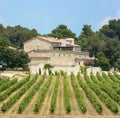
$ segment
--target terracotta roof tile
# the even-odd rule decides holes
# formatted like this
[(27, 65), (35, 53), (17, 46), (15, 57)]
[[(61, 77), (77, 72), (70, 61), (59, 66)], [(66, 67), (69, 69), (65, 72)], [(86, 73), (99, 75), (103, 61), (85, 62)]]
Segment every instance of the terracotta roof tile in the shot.
[(38, 36), (36, 37), (47, 41), (48, 41), (52, 43), (61, 43), (60, 40), (53, 37), (46, 37)]

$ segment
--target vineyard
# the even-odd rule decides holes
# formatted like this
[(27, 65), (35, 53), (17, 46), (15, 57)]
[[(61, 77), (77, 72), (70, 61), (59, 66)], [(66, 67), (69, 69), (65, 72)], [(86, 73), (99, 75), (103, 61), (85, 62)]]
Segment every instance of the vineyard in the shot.
[(85, 117), (99, 117), (104, 118), (102, 117), (109, 118), (111, 117), (116, 118), (114, 117), (119, 118), (120, 116), (120, 75), (116, 72), (113, 73), (109, 71), (107, 75), (105, 72), (100, 73), (98, 72), (97, 71), (96, 75), (91, 72), (89, 77), (84, 68), (81, 68), (81, 73), (79, 72), (76, 77), (72, 72), (70, 76), (69, 75), (68, 77), (66, 72), (60, 71), (62, 72), (56, 72), (55, 75), (50, 74), (52, 75), (47, 76), (45, 73), (41, 76), (37, 74), (33, 75), (29, 74), (22, 78), (23, 79), (12, 78), (14, 79), (6, 78), (0, 78), (0, 118), (5, 117), (27, 117), (32, 117), (39, 118), (40, 116), (45, 118), (52, 117), (56, 118), (59, 117), (80, 118)]

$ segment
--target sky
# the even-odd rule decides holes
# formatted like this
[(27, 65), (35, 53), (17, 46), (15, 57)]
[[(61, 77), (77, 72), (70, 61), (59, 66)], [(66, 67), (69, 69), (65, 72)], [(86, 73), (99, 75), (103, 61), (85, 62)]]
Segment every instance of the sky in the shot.
[(30, 29), (35, 29), (41, 34), (46, 34), (51, 33), (51, 31), (61, 24), (67, 25), (68, 29), (69, 29), (73, 32), (76, 33), (77, 37), (81, 33), (82, 29), (85, 24), (91, 25), (92, 30), (94, 31), (98, 31), (103, 25), (108, 24), (108, 21), (114, 19), (119, 19), (120, 17), (120, 0), (0, 0), (0, 24), (4, 24), (4, 27), (11, 26), (20, 25), (24, 27), (26, 27)]

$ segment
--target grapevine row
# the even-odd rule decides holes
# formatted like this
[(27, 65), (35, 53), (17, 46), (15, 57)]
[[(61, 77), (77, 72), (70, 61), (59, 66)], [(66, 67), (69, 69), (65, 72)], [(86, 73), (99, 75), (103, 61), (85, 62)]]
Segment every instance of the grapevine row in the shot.
[(114, 72), (115, 77), (119, 80), (120, 80), (120, 75), (116, 72)]
[(37, 82), (35, 83), (33, 87), (32, 87), (28, 93), (24, 98), (20, 105), (19, 104), (18, 113), (22, 113), (22, 112), (30, 102), (36, 92), (42, 84), (45, 78), (45, 76), (41, 76), (41, 79)]
[(56, 102), (58, 90), (59, 85), (60, 75), (61, 74), (57, 73), (56, 78), (56, 80), (53, 92), (50, 106), (50, 111), (52, 114), (55, 110), (56, 106)]
[(71, 73), (71, 81), (73, 89), (75, 93), (76, 98), (80, 109), (84, 114), (87, 110), (86, 106), (83, 100), (83, 96), (81, 91), (80, 91), (78, 86), (75, 80), (75, 77), (73, 73)]
[(35, 104), (34, 111), (35, 113), (39, 112), (40, 107), (41, 108), (43, 101), (44, 103), (45, 96), (49, 88), (52, 81), (52, 75), (50, 75), (48, 81), (47, 82), (43, 87), (39, 96), (38, 97), (38, 98)]
[(109, 76), (106, 76), (108, 75), (104, 72), (102, 72), (102, 75), (104, 79), (108, 82), (113, 82)]
[(1, 92), (9, 88), (10, 86), (15, 84), (16, 82), (17, 84), (18, 79), (14, 78), (16, 79), (11, 80), (6, 82), (0, 86), (0, 92)]
[(101, 80), (101, 84), (102, 83), (106, 84), (112, 87), (114, 91), (118, 94), (120, 94), (120, 89), (119, 84), (112, 81), (107, 82), (109, 81), (105, 81), (104, 77), (99, 74), (101, 73), (97, 72), (97, 75), (96, 73), (98, 80)]
[(1, 79), (0, 84), (0, 86), (5, 83), (11, 80), (8, 78), (4, 78), (6, 79)]
[(93, 73), (91, 71), (90, 76), (91, 80), (95, 83), (96, 83), (96, 84), (100, 82), (98, 81), (97, 80)]
[[(99, 88), (106, 92), (111, 98), (119, 104), (120, 104), (120, 96), (118, 95), (117, 94), (112, 88), (109, 84), (108, 82), (103, 82), (99, 83), (95, 81), (92, 82), (96, 83), (99, 87)], [(96, 78), (93, 74), (92, 72), (91, 74), (91, 79), (94, 80)]]
[(118, 83), (120, 86), (120, 80), (117, 79), (112, 73), (108, 72), (108, 76), (114, 81)]
[(86, 75), (85, 77), (87, 81), (87, 82), (90, 87), (98, 96), (110, 110), (115, 113), (118, 113), (118, 108), (116, 103), (108, 96), (104, 93), (103, 92), (98, 86), (94, 84), (87, 80), (91, 79)]
[(70, 99), (70, 94), (68, 86), (67, 78), (67, 74), (65, 72), (63, 80), (64, 90), (64, 103), (65, 109), (67, 112), (67, 113), (71, 112)]
[(6, 103), (3, 104), (1, 110), (4, 112), (8, 110), (21, 96), (32, 86), (32, 83), (33, 85), (35, 81), (36, 81), (38, 77), (37, 73), (33, 78), (32, 80), (28, 81), (25, 85), (20, 88), (18, 92), (11, 97), (9, 99)]
[(6, 99), (10, 94), (18, 89), (29, 80), (30, 76), (29, 74), (28, 76), (27, 76), (23, 79), (21, 80), (17, 83), (12, 86), (8, 89), (2, 94), (0, 94), (0, 102)]
[(78, 73), (77, 78), (80, 86), (82, 87), (86, 94), (88, 98), (98, 113), (101, 114), (103, 111), (102, 105), (101, 105), (93, 93), (93, 92), (86, 83), (83, 82), (81, 78), (80, 73)]

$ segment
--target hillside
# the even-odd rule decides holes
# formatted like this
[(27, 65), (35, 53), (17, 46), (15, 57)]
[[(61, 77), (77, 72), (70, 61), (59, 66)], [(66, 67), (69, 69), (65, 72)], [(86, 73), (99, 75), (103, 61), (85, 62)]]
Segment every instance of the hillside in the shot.
[[(99, 73), (95, 76), (91, 73), (90, 77), (84, 73), (84, 77), (83, 74), (78, 73), (77, 77), (76, 77), (72, 74), (69, 76), (62, 72), (61, 75), (57, 72), (55, 76), (46, 76), (45, 74), (41, 76), (35, 75), (34, 76), (28, 75), (22, 79), (18, 81), (15, 79), (10, 79), (12, 80), (6, 79), (0, 79), (0, 105), (1, 109), (0, 113), (0, 117), (2, 117), (9, 118), (7, 117), (27, 118), (27, 117), (31, 118), (36, 117), (34, 118), (42, 117), (46, 118), (50, 117), (54, 117), (56, 118), (60, 117), (85, 118), (119, 118), (120, 116), (120, 90), (120, 75), (117, 73), (108, 73), (108, 75), (107, 75), (103, 72), (104, 73)], [(3, 86), (6, 84), (8, 86)]]

